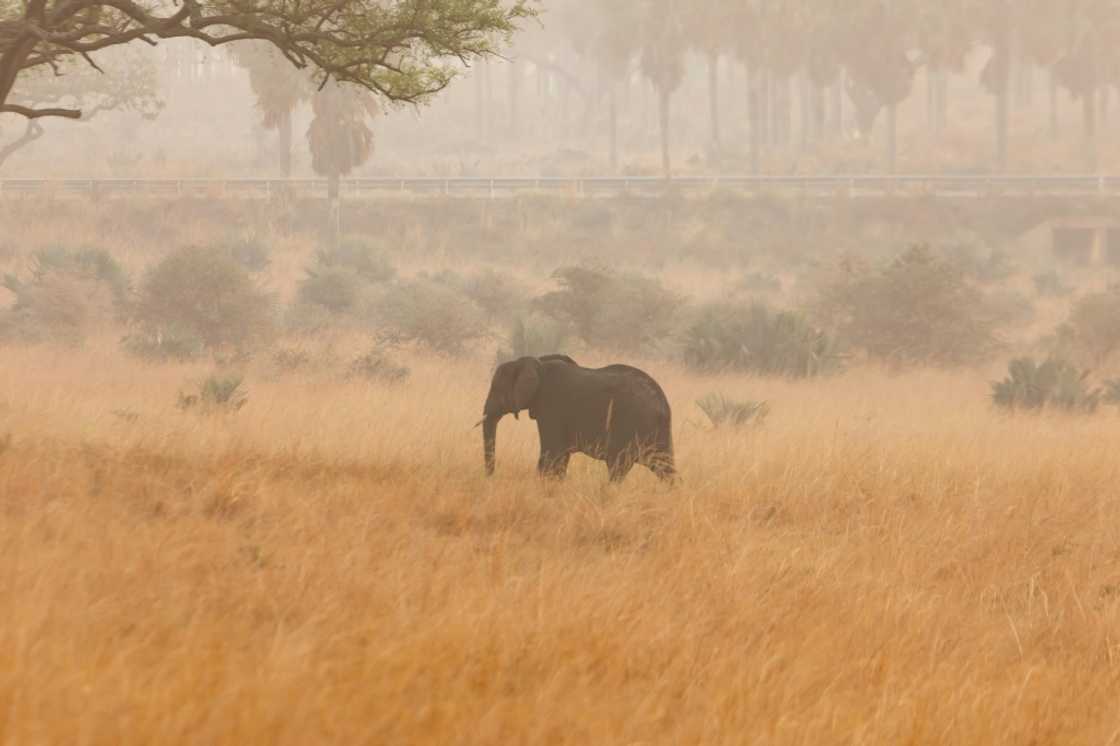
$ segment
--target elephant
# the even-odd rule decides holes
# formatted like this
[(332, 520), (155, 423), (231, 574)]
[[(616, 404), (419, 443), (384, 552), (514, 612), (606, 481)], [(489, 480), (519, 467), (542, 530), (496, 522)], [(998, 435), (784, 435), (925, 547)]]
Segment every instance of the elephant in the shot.
[(540, 357), (525, 357), (501, 365), (495, 370), (483, 413), (484, 460), (487, 477), (494, 474), (497, 425), (503, 416), (528, 410), (530, 418), (537, 421), (540, 440), (539, 475), (548, 478), (564, 478), (572, 453), (580, 453), (607, 462), (611, 482), (621, 482), (635, 464), (643, 464), (665, 482), (675, 483), (676, 473), (674, 464), (670, 406), (662, 389), (652, 377), (637, 368), (625, 365), (612, 365), (597, 369), (583, 368), (566, 355), (548, 355)]

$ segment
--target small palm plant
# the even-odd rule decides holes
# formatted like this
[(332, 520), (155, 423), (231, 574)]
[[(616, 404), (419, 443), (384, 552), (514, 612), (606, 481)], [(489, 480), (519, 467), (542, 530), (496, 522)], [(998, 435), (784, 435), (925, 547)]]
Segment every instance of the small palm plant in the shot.
[(735, 428), (761, 424), (769, 413), (770, 409), (769, 404), (763, 401), (738, 401), (730, 399), (719, 393), (711, 393), (696, 401), (697, 406), (702, 410), (715, 427), (729, 426)]
[(1116, 379), (1110, 379), (1104, 382), (1103, 401), (1107, 404), (1120, 406), (1120, 378)]
[(1064, 359), (1051, 357), (1039, 364), (1031, 358), (1022, 358), (1011, 361), (1008, 367), (1008, 375), (1004, 380), (992, 383), (992, 401), (999, 407), (1014, 410), (1040, 410), (1044, 408), (1054, 408), (1072, 412), (1092, 413), (1098, 408), (1102, 395), (1101, 389), (1090, 388), (1087, 382), (1089, 371), (1082, 371)]
[(214, 375), (199, 383), (196, 392), (179, 394), (178, 407), (184, 411), (195, 409), (206, 413), (227, 412), (237, 412), (247, 403), (248, 396), (242, 386), (243, 378), (237, 375), (221, 376)]

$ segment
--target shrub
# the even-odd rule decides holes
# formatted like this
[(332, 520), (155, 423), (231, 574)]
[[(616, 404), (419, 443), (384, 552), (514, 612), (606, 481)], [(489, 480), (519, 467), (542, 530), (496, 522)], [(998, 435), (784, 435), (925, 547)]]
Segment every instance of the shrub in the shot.
[(298, 299), (300, 303), (320, 306), (335, 314), (352, 315), (356, 314), (362, 309), (366, 291), (366, 284), (351, 270), (339, 267), (328, 267), (315, 270), (309, 270), (297, 289)]
[(843, 340), (866, 351), (871, 357), (895, 362), (947, 364), (969, 364), (988, 358), (998, 347), (993, 318), (979, 289), (969, 283), (958, 266), (935, 256), (926, 246), (915, 246), (878, 271), (864, 271), (854, 265), (821, 288), (817, 311), (822, 320), (827, 320)]
[(437, 352), (455, 356), (463, 354), (470, 345), (486, 337), (488, 333), (486, 322), (480, 309), (470, 299), (440, 284), (422, 279), (396, 285), (387, 291), (380, 301), (376, 315), (383, 332), (382, 341), (395, 344), (412, 343), (423, 345)]
[(270, 251), (263, 241), (253, 238), (244, 238), (232, 242), (226, 245), (225, 250), (231, 258), (250, 272), (255, 273), (264, 271), (271, 264)]
[(354, 360), (348, 368), (348, 378), (358, 378), (392, 384), (403, 382), (409, 377), (411, 372), (409, 368), (395, 362), (380, 345), (376, 345), (369, 351)]
[(491, 269), (486, 269), (467, 276), (448, 271), (437, 274), (432, 279), (456, 290), (475, 302), (491, 320), (510, 317), (523, 307), (526, 301), (528, 294), (524, 286), (511, 276)]
[(382, 283), (391, 282), (396, 276), (396, 270), (392, 265), (381, 253), (378, 247), (355, 237), (344, 237), (332, 248), (320, 249), (316, 255), (317, 264), (322, 268), (335, 268), (352, 272), (367, 282)]
[(1051, 269), (1047, 272), (1036, 274), (1033, 279), (1035, 289), (1038, 295), (1044, 297), (1064, 297), (1072, 294), (1073, 288), (1065, 284), (1059, 274), (1056, 270)]
[(69, 344), (80, 344), (90, 332), (112, 323), (117, 314), (112, 296), (105, 286), (92, 280), (59, 274), (53, 274), (31, 283), (17, 283), (8, 278), (4, 284), (17, 298), (11, 309), (0, 313), (0, 333), (29, 342), (41, 342), (54, 341)]
[(683, 334), (683, 358), (686, 365), (695, 370), (710, 372), (726, 370), (736, 370), (760, 374), (799, 377), (816, 376), (836, 369), (840, 362), (832, 338), (811, 326), (801, 315), (786, 311), (774, 312), (762, 305), (711, 304), (700, 309)]
[(696, 401), (697, 405), (709, 419), (714, 427), (721, 427), (725, 425), (737, 428), (752, 424), (761, 424), (771, 410), (767, 402), (753, 401), (738, 401), (726, 398), (722, 393), (711, 393)]
[(243, 379), (238, 375), (219, 376), (215, 375), (207, 378), (198, 384), (192, 392), (179, 394), (178, 407), (183, 410), (196, 410), (204, 413), (235, 412), (241, 409), (247, 402), (247, 394), (242, 387)]
[(51, 247), (36, 252), (33, 258), (32, 284), (40, 283), (52, 275), (60, 274), (94, 281), (103, 285), (110, 291), (115, 302), (122, 307), (127, 305), (130, 286), (127, 274), (118, 262), (104, 249), (69, 249), (62, 247)]
[(567, 340), (567, 336), (562, 325), (550, 317), (539, 315), (531, 315), (525, 318), (518, 318), (511, 327), (507, 346), (498, 350), (496, 357), (496, 365), (525, 357), (537, 357), (562, 351)]
[(156, 264), (146, 275), (141, 285), (135, 316), (146, 335), (166, 335), (173, 329), (178, 336), (198, 338), (208, 350), (229, 347), (242, 349), (260, 340), (270, 327), (271, 317), (269, 301), (256, 285), (245, 269), (221, 250), (186, 248), (174, 252)]
[(739, 280), (736, 287), (739, 291), (750, 294), (769, 294), (780, 293), (783, 288), (783, 284), (780, 278), (775, 275), (757, 272), (751, 272), (743, 275)]
[(1008, 367), (1008, 375), (1004, 380), (992, 383), (992, 400), (996, 406), (1013, 410), (1040, 410), (1048, 407), (1077, 412), (1092, 412), (1097, 409), (1101, 396), (1101, 390), (1089, 388), (1087, 384), (1088, 373), (1079, 371), (1073, 364), (1058, 358), (1048, 358), (1041, 365), (1031, 358), (1021, 358), (1012, 361)]
[(308, 366), (312, 360), (311, 356), (306, 350), (288, 347), (283, 347), (275, 351), (272, 356), (272, 361), (276, 368), (284, 372), (294, 372)]
[(1110, 379), (1104, 382), (1103, 401), (1108, 404), (1116, 406), (1120, 406), (1120, 379)]
[(148, 361), (176, 361), (183, 362), (199, 358), (206, 353), (206, 344), (200, 337), (172, 326), (161, 329), (141, 328), (121, 339), (123, 349), (130, 354)]
[(112, 256), (100, 249), (70, 249), (55, 247), (37, 252), (33, 257), (30, 271), (25, 280), (10, 274), (5, 276), (0, 284), (14, 296), (14, 302), (9, 310), (0, 313), (0, 333), (35, 342), (53, 340), (73, 344), (79, 343), (94, 329), (108, 325), (124, 316), (129, 300), (129, 282), (125, 272)]
[(682, 300), (653, 279), (631, 274), (618, 274), (602, 269), (583, 267), (564, 267), (552, 275), (562, 288), (535, 299), (535, 306), (543, 312), (569, 325), (587, 344), (624, 352), (638, 352), (644, 348), (655, 347), (670, 334), (675, 314)]
[(1114, 287), (1106, 291), (1086, 296), (1077, 301), (1073, 308), (1068, 322), (1070, 334), (1078, 351), (1099, 364), (1120, 349), (1120, 288)]

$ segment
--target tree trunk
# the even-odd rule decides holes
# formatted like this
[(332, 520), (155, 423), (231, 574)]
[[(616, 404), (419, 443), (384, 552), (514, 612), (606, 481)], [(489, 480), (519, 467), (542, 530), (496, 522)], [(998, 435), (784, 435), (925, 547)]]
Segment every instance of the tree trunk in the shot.
[(480, 143), (486, 142), (486, 112), (485, 89), (485, 82), (483, 78), (483, 72), (482, 63), (476, 63), (472, 73), (475, 79), (476, 97), (476, 116), (477, 138)]
[(717, 159), (721, 149), (720, 106), (719, 83), (719, 69), (720, 57), (715, 51), (708, 54), (708, 73), (710, 130), (712, 152)]
[(1095, 87), (1091, 87), (1082, 95), (1083, 117), (1084, 151), (1086, 168), (1091, 172), (1095, 171), (1097, 167), (1096, 131), (1097, 97)]
[(610, 83), (608, 96), (609, 116), (609, 152), (610, 172), (615, 175), (618, 171), (618, 164), (619, 160), (618, 147), (618, 128), (617, 105), (617, 83)]
[(798, 100), (798, 106), (800, 147), (802, 151), (807, 150), (812, 136), (812, 115), (810, 111), (811, 99), (807, 75), (801, 74), (797, 78)]
[(762, 85), (762, 77), (758, 70), (752, 68), (748, 73), (748, 123), (749, 127), (748, 136), (752, 174), (756, 175), (760, 174), (760, 165), (762, 141), (762, 118), (761, 113)]
[(996, 95), (996, 168), (1001, 173), (1006, 172), (1007, 168), (1009, 117), (1008, 92), (1006, 84)]
[(939, 71), (936, 90), (937, 100), (937, 130), (938, 134), (944, 133), (948, 127), (948, 99), (949, 77), (948, 72), (943, 69)]
[(292, 167), (292, 148), (293, 142), (292, 111), (289, 109), (282, 113), (279, 125), (279, 139), (281, 166), (282, 175), (286, 179), (291, 177)]
[(510, 120), (509, 133), (512, 141), (517, 141), (520, 136), (520, 110), (521, 88), (521, 69), (517, 62), (512, 60), (508, 63), (509, 83), (509, 112)]
[(938, 125), (937, 98), (937, 78), (938, 80), (937, 68), (934, 63), (930, 63), (926, 69), (926, 89), (927, 127), (932, 132), (936, 132)]
[(897, 104), (891, 103), (886, 108), (886, 170), (888, 174), (894, 174), (896, 169), (897, 145)]
[(662, 89), (658, 92), (660, 128), (662, 167), (664, 177), (667, 181), (672, 178), (670, 150), (670, 112), (671, 92)]
[(1054, 67), (1052, 66), (1049, 71), (1049, 118), (1050, 134), (1052, 139), (1057, 140), (1060, 134), (1059, 109), (1059, 87), (1057, 75)]
[(760, 125), (760, 140), (763, 146), (769, 147), (773, 144), (772, 131), (773, 76), (770, 70), (764, 70), (760, 99), (760, 106), (757, 118)]
[(483, 62), (485, 89), (484, 94), (485, 98), (484, 107), (485, 129), (485, 137), (487, 144), (490, 144), (494, 133), (494, 119), (493, 106), (494, 102), (493, 83), (493, 70), (490, 62), (488, 59)]

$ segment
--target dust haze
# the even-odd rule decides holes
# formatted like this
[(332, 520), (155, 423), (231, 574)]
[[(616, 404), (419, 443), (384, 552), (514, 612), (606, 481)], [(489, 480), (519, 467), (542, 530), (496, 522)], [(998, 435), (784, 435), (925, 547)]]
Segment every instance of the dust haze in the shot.
[(1120, 10), (1105, 0), (790, 0), (539, 0), (307, 0), (312, 12), (264, 2), (223, 18), (251, 40), (206, 44), (204, 20), (227, 9), (211, 0), (119, 6), (88, 0), (81, 14), (54, 0), (9, 7), (0, 0), (0, 550), (0, 743), (1103, 743), (1115, 738), (1120, 574), (1120, 137)]

